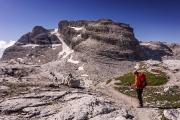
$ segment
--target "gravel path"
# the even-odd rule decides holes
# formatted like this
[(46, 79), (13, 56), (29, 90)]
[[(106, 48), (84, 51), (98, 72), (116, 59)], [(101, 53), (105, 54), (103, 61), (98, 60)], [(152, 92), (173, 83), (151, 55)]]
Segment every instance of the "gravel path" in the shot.
[(134, 114), (135, 118), (132, 120), (160, 120), (159, 114), (159, 110), (156, 108), (145, 108), (147, 107), (141, 108), (137, 108), (138, 104), (138, 100), (136, 98), (130, 97), (121, 93), (117, 91), (113, 88), (113, 82), (109, 83), (107, 86), (105, 82), (103, 83), (99, 83), (101, 84), (96, 85), (95, 89), (98, 91), (102, 91), (101, 92), (109, 97), (110, 97), (117, 107), (124, 108), (125, 108), (129, 111)]

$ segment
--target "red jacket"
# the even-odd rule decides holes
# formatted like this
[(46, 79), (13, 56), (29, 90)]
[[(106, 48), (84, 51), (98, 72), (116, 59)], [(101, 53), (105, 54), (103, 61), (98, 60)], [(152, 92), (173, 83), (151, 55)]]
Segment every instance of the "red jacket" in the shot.
[(139, 74), (141, 75), (137, 75), (135, 82), (136, 88), (143, 89), (146, 85), (146, 79), (145, 74)]

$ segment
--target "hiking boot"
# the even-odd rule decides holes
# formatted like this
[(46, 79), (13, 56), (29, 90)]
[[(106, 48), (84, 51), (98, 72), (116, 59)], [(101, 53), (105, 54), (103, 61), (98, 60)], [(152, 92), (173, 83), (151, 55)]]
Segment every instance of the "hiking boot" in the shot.
[(143, 108), (143, 105), (140, 105), (136, 108)]

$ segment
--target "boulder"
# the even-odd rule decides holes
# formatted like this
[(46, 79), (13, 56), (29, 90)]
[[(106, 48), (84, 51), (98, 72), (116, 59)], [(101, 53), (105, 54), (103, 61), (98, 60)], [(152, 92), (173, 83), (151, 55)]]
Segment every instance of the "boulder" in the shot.
[(73, 88), (79, 88), (80, 86), (80, 80), (77, 79), (73, 77), (71, 73), (62, 81), (63, 86), (64, 85), (66, 85)]

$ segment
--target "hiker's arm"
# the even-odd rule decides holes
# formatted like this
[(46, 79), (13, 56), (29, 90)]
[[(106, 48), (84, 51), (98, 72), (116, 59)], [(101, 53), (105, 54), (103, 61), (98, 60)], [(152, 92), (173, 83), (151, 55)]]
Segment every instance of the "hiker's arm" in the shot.
[(135, 80), (134, 84), (136, 87), (137, 83), (137, 76), (135, 76)]
[(136, 88), (137, 80), (137, 76), (135, 76), (134, 79), (134, 84), (131, 85), (132, 88)]

